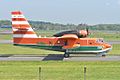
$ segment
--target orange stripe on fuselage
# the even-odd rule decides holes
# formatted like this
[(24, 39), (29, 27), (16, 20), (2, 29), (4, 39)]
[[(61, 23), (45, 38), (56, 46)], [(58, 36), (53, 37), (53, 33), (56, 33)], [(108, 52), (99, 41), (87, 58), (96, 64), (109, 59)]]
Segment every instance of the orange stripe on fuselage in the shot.
[(24, 18), (12, 18), (12, 21), (28, 21)]
[(53, 45), (56, 44), (56, 43), (58, 39), (59, 38), (15, 38), (13, 40), (15, 45), (16, 44), (35, 44), (42, 43), (49, 44), (50, 42), (51, 41)]
[(13, 34), (35, 34), (35, 32), (31, 31), (13, 31)]
[(15, 24), (17, 25), (12, 25), (13, 28), (30, 28), (30, 25), (26, 24)]
[(14, 43), (15, 44), (37, 44), (38, 42), (38, 38), (15, 38), (13, 39)]
[[(68, 39), (70, 40), (61, 38), (57, 38), (53, 37), (55, 38), (14, 38), (13, 40), (15, 45), (16, 44), (28, 44), (26, 45), (35, 44), (41, 44), (45, 43), (47, 45), (53, 45), (66, 46), (70, 48), (72, 48), (76, 41), (75, 39)], [(67, 46), (65, 43), (67, 40)]]
[(19, 15), (23, 14), (19, 11), (15, 11), (17, 12), (11, 12), (12, 15)]

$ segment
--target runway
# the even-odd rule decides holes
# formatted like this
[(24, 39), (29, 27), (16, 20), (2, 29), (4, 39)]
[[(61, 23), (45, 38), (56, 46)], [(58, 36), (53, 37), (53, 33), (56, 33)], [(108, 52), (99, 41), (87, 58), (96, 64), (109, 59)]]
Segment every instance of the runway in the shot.
[(14, 42), (11, 40), (0, 40), (0, 44), (12, 44)]
[(64, 58), (62, 54), (51, 54), (47, 55), (46, 56), (44, 55), (0, 55), (0, 61), (120, 61), (120, 56), (109, 56), (103, 57), (89, 56), (71, 56), (68, 58)]
[(1, 33), (0, 31), (0, 35), (7, 35), (11, 34), (12, 36), (12, 31), (2, 31)]

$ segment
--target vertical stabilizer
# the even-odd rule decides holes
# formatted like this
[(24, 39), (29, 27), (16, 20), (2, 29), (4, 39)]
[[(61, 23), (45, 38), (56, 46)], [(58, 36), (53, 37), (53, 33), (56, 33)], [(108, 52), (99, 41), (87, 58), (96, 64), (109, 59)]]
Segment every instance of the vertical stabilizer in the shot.
[(11, 11), (12, 17), (12, 25), (13, 35), (13, 39), (14, 41), (12, 42), (20, 44), (19, 43), (20, 41), (18, 40), (21, 40), (25, 38), (30, 38), (28, 39), (34, 38), (38, 38), (36, 34), (31, 27), (27, 20), (22, 13), (23, 12), (17, 11), (13, 11), (12, 13)]

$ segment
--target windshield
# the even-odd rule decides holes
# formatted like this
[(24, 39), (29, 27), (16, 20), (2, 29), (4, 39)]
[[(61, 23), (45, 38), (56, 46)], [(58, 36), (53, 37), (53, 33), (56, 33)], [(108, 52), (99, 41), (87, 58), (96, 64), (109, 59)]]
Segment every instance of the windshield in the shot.
[(95, 42), (102, 43), (105, 41), (103, 39), (97, 39), (97, 41)]

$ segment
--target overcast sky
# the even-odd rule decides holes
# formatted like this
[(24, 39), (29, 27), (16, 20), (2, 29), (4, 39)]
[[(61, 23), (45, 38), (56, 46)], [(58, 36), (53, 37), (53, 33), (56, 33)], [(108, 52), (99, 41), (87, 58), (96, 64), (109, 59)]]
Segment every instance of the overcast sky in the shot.
[(67, 24), (68, 23), (78, 24), (80, 23), (95, 24), (99, 24), (103, 23), (107, 24), (109, 23), (113, 24), (116, 23), (120, 23), (120, 0), (0, 0), (0, 19), (5, 19), (3, 20), (9, 19), (9, 21), (11, 17), (10, 12), (13, 11), (18, 10), (22, 11), (25, 15), (27, 19), (32, 20), (37, 20), (50, 22), (59, 23)]

